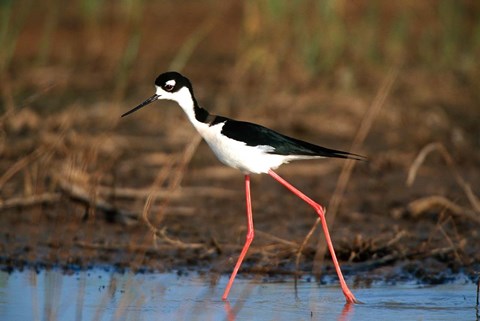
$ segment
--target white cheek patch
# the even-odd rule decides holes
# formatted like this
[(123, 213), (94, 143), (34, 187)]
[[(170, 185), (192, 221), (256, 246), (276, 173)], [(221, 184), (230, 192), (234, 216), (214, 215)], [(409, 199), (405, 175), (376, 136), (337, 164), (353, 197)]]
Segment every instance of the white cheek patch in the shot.
[(155, 86), (156, 90), (156, 94), (160, 96), (163, 96), (161, 95), (165, 94), (165, 92), (161, 87), (157, 86)]

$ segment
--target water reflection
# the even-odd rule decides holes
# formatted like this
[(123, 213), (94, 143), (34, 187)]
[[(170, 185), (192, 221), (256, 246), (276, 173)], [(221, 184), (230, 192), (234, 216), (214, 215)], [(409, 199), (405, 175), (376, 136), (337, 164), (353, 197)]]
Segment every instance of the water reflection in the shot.
[(0, 272), (0, 320), (143, 320), (287, 320), (353, 320), (391, 319), (392, 315), (397, 319), (448, 320), (479, 319), (475, 306), (476, 286), (471, 283), (461, 283), (432, 287), (424, 287), (412, 284), (355, 289), (355, 293), (365, 304), (345, 304), (343, 295), (337, 286), (321, 286), (313, 282), (299, 282), (297, 295), (291, 282), (264, 282), (258, 279), (238, 279), (229, 301), (224, 302), (220, 298), (227, 279), (222, 277), (217, 282), (208, 276), (193, 274), (182, 276), (175, 274), (121, 274), (99, 270), (79, 272), (66, 276), (57, 270), (38, 273), (31, 271), (8, 273)]

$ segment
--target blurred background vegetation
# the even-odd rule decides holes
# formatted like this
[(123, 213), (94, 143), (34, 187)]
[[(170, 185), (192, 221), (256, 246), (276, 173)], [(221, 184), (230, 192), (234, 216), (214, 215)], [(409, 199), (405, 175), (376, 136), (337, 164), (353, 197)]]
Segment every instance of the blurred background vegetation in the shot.
[[(150, 92), (153, 80), (158, 73), (168, 70), (182, 71), (193, 80), (200, 99), (215, 112), (233, 116), (270, 117), (283, 113), (295, 117), (293, 111), (304, 112), (314, 108), (319, 116), (333, 112), (326, 107), (328, 94), (332, 106), (343, 98), (350, 97), (352, 103), (369, 104), (389, 69), (400, 71), (390, 97), (395, 106), (390, 109), (398, 120), (397, 127), (418, 129), (411, 139), (402, 139), (417, 148), (434, 139), (466, 140), (471, 147), (480, 148), (480, 126), (476, 120), (480, 113), (480, 4), (474, 0), (455, 1), (444, 0), (388, 2), (382, 1), (307, 0), (219, 1), (164, 1), (160, 2), (132, 0), (110, 1), (77, 0), (65, 5), (61, 0), (52, 0), (41, 2), (25, 0), (14, 1), (2, 0), (0, 4), (0, 65), (2, 126), (8, 126), (8, 116), (25, 108), (37, 115), (51, 114), (80, 106), (87, 110), (100, 108), (111, 116), (135, 104)], [(403, 140), (399, 137), (384, 144), (380, 148), (393, 148)], [(2, 131), (0, 150), (6, 148), (8, 135)], [(307, 99), (318, 100), (317, 107), (312, 101), (302, 108), (302, 99)], [(352, 105), (350, 112), (359, 115), (364, 111)], [(295, 126), (300, 132), (304, 126), (298, 118)], [(98, 107), (100, 102), (109, 102), (109, 108)], [(113, 124), (119, 120), (111, 117), (108, 123)], [(428, 122), (436, 124), (425, 127)], [(355, 130), (352, 126), (350, 138)]]
[[(378, 79), (389, 68), (398, 64), (408, 77), (414, 78), (419, 71), (433, 77), (441, 75), (458, 84), (479, 88), (480, 58), (480, 4), (476, 0), (464, 1), (443, 0), (390, 2), (380, 1), (305, 0), (221, 1), (149, 1), (129, 0), (113, 1), (75, 0), (66, 5), (63, 1), (1, 0), (0, 5), (1, 14), (0, 35), (0, 71), (3, 97), (1, 110), (24, 104), (28, 96), (48, 89), (50, 100), (44, 111), (63, 107), (74, 99), (96, 100), (102, 96), (108, 100), (115, 96), (134, 95), (159, 72), (169, 69), (182, 69), (202, 84), (216, 82), (234, 86), (240, 91), (255, 88), (261, 92), (277, 92), (319, 83), (351, 90), (378, 85)], [(414, 85), (428, 87), (432, 84), (427, 78)]]

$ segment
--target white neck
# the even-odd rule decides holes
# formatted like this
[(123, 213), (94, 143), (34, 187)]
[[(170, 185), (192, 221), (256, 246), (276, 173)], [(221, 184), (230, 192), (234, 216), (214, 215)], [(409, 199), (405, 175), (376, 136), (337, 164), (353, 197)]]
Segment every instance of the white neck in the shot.
[(194, 101), (192, 96), (190, 92), (187, 87), (182, 87), (179, 91), (175, 93), (175, 99), (174, 99), (184, 111), (191, 122), (194, 124), (197, 122), (195, 118), (194, 105)]
[(199, 132), (201, 128), (205, 127), (206, 124), (198, 121), (195, 116), (195, 109), (194, 100), (191, 93), (187, 87), (183, 87), (178, 91), (172, 94), (168, 93), (166, 95), (165, 91), (162, 91), (161, 98), (162, 99), (172, 100), (178, 103), (179, 105), (184, 111), (190, 121)]

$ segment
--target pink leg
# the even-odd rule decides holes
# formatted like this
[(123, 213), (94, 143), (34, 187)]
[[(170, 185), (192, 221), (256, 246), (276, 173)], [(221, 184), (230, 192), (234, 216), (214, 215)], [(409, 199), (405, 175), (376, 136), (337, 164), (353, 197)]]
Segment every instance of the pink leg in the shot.
[(235, 278), (238, 271), (248, 250), (250, 245), (254, 238), (254, 231), (252, 211), (251, 203), (250, 190), (250, 176), (245, 174), (245, 187), (246, 197), (247, 219), (247, 231), (246, 240), (240, 255), (238, 259), (234, 269), (230, 277), (229, 281), (222, 297), (222, 300), (226, 300), (227, 298)]
[(323, 208), (317, 203), (308, 197), (274, 172), (270, 169), (269, 174), (275, 179), (300, 198), (314, 208), (321, 220), (322, 226), (330, 253), (342, 288), (343, 293), (346, 299), (347, 303), (359, 303), (355, 297), (348, 287), (345, 281), (338, 262), (336, 256), (330, 236)]

